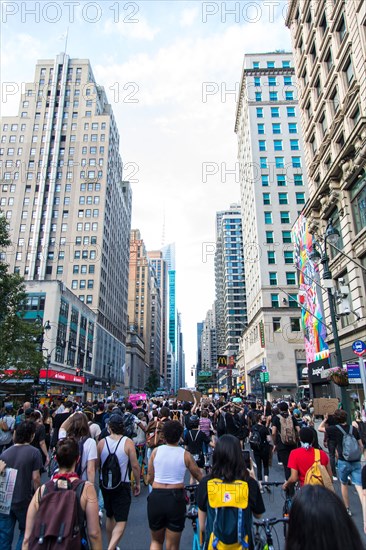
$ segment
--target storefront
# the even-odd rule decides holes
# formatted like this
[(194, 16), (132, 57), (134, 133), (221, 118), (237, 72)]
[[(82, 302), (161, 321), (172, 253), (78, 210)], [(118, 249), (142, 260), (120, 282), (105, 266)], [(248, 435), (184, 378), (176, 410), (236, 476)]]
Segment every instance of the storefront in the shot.
[(334, 390), (328, 378), (329, 374), (329, 369), (330, 367), (328, 358), (322, 359), (308, 364), (308, 372), (310, 389), (312, 398), (328, 397), (335, 397)]
[(41, 383), (45, 383), (47, 386), (47, 394), (54, 396), (59, 395), (72, 396), (76, 398), (83, 399), (83, 385), (85, 381), (85, 376), (79, 376), (64, 372), (57, 371), (52, 369), (41, 369), (39, 377)]

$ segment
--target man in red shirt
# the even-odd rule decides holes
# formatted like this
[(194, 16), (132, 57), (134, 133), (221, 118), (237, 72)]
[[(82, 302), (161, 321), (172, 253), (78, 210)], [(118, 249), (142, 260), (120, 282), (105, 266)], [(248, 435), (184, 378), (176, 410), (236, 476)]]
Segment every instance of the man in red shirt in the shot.
[[(306, 427), (300, 429), (300, 436), (301, 448), (298, 448), (291, 451), (288, 462), (288, 467), (291, 471), (291, 474), (289, 478), (283, 486), (284, 491), (290, 484), (295, 484), (298, 480), (301, 486), (303, 486), (305, 477), (308, 470), (315, 463), (315, 454), (312, 446), (313, 438), (313, 433), (311, 429)], [(324, 451), (320, 450), (320, 461), (321, 465), (325, 466), (330, 477), (330, 481), (333, 478), (328, 456)]]

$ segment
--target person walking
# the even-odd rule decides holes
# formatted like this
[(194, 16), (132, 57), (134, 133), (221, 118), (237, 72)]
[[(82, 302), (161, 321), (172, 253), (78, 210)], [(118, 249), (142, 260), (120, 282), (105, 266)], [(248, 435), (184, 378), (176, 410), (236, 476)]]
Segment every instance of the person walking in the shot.
[[(200, 420), (197, 415), (192, 415), (190, 418), (189, 425), (190, 427), (185, 435), (183, 440), (185, 445), (186, 450), (190, 452), (194, 459), (198, 467), (202, 469), (205, 464), (204, 449), (204, 445), (208, 446), (210, 444), (211, 438), (201, 431), (199, 426)], [(194, 479), (191, 474), (190, 484), (194, 484)]]
[(15, 426), (15, 418), (13, 414), (13, 409), (11, 405), (6, 406), (2, 415), (0, 419), (0, 454), (9, 447), (13, 444), (13, 434)]
[(6, 467), (17, 469), (17, 475), (12, 500), (11, 508), (9, 514), (0, 513), (0, 546), (1, 550), (12, 550), (12, 544), (16, 522), (18, 522), (19, 530), (19, 535), (15, 550), (21, 550), (25, 531), (27, 509), (32, 498), (33, 491), (37, 490), (40, 485), (40, 471), (42, 467), (42, 458), (39, 450), (30, 445), (35, 435), (36, 427), (34, 423), (29, 421), (23, 421), (16, 426), (14, 437), (14, 445), (5, 450), (0, 456), (0, 460), (6, 464)]
[(291, 472), (287, 465), (289, 456), (292, 450), (297, 447), (298, 436), (300, 429), (297, 422), (289, 412), (289, 407), (287, 402), (281, 402), (278, 407), (279, 409), (279, 415), (273, 416), (272, 421), (272, 434), (275, 447), (273, 448), (273, 452), (277, 451), (278, 458), (278, 462), (283, 465), (286, 481), (290, 476)]
[[(269, 473), (269, 463), (271, 450), (270, 441), (270, 431), (266, 424), (266, 417), (259, 413), (252, 416), (252, 422), (251, 433), (249, 439), (249, 443), (253, 452), (254, 460), (257, 467), (257, 478), (262, 494), (264, 491), (262, 484), (263, 477), (262, 468), (263, 466), (264, 482), (268, 481)], [(268, 488), (264, 483), (264, 487)]]
[(148, 480), (152, 486), (152, 490), (148, 497), (148, 504), (147, 508), (149, 525), (151, 532), (151, 539), (150, 550), (163, 550), (164, 539), (166, 543), (166, 550), (179, 550), (181, 535), (185, 525), (186, 502), (184, 494), (184, 479), (187, 468), (196, 481), (201, 481), (202, 473), (190, 453), (178, 445), (183, 433), (183, 425), (178, 421), (169, 420), (163, 424), (163, 432), (165, 444), (154, 449), (151, 455), (148, 466)]
[[(123, 416), (116, 414), (109, 416), (108, 427), (109, 435), (103, 439), (98, 444), (98, 459), (100, 474), (100, 480), (106, 514), (107, 517), (106, 524), (108, 543), (108, 550), (118, 550), (118, 544), (124, 533), (128, 518), (131, 502), (131, 487), (128, 468), (129, 462), (135, 477), (134, 496), (140, 495), (140, 470), (136, 455), (134, 443), (128, 437), (124, 436), (124, 427)], [(112, 454), (118, 461), (119, 470), (117, 474), (110, 464), (116, 461), (112, 458)], [(117, 476), (118, 482), (114, 488), (113, 484), (113, 477)], [(107, 483), (110, 479), (111, 483)]]

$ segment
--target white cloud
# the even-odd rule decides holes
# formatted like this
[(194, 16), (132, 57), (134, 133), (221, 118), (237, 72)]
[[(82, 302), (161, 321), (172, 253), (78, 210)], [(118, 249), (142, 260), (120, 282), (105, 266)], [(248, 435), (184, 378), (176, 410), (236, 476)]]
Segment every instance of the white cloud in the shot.
[(140, 18), (136, 18), (136, 22), (127, 22), (121, 19), (119, 22), (115, 22), (111, 19), (108, 19), (105, 23), (102, 29), (105, 34), (112, 36), (116, 34), (123, 37), (130, 38), (137, 40), (143, 40), (150, 41), (154, 40), (157, 35), (161, 30), (157, 27), (151, 27), (147, 21)]
[(192, 25), (197, 19), (199, 15), (199, 9), (196, 7), (192, 8), (191, 8), (183, 10), (181, 14), (180, 22), (180, 26), (183, 27), (188, 27)]

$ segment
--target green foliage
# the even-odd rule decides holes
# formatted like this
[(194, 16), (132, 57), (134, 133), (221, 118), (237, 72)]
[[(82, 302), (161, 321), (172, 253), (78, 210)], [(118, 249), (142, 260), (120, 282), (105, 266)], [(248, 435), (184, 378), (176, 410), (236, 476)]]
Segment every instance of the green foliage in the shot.
[[(39, 371), (44, 365), (44, 360), (37, 341), (41, 335), (42, 327), (39, 323), (29, 323), (24, 318), (24, 302), (26, 297), (23, 279), (17, 274), (10, 274), (6, 263), (0, 261), (0, 372), (10, 369), (16, 369), (10, 378), (29, 378), (38, 376)], [(0, 214), (0, 249), (6, 249), (10, 243), (7, 223), (4, 217)], [(6, 377), (3, 373), (2, 378)]]
[(158, 372), (154, 369), (150, 369), (150, 373), (147, 381), (145, 387), (145, 391), (151, 394), (157, 391), (157, 389), (159, 386), (160, 381)]

